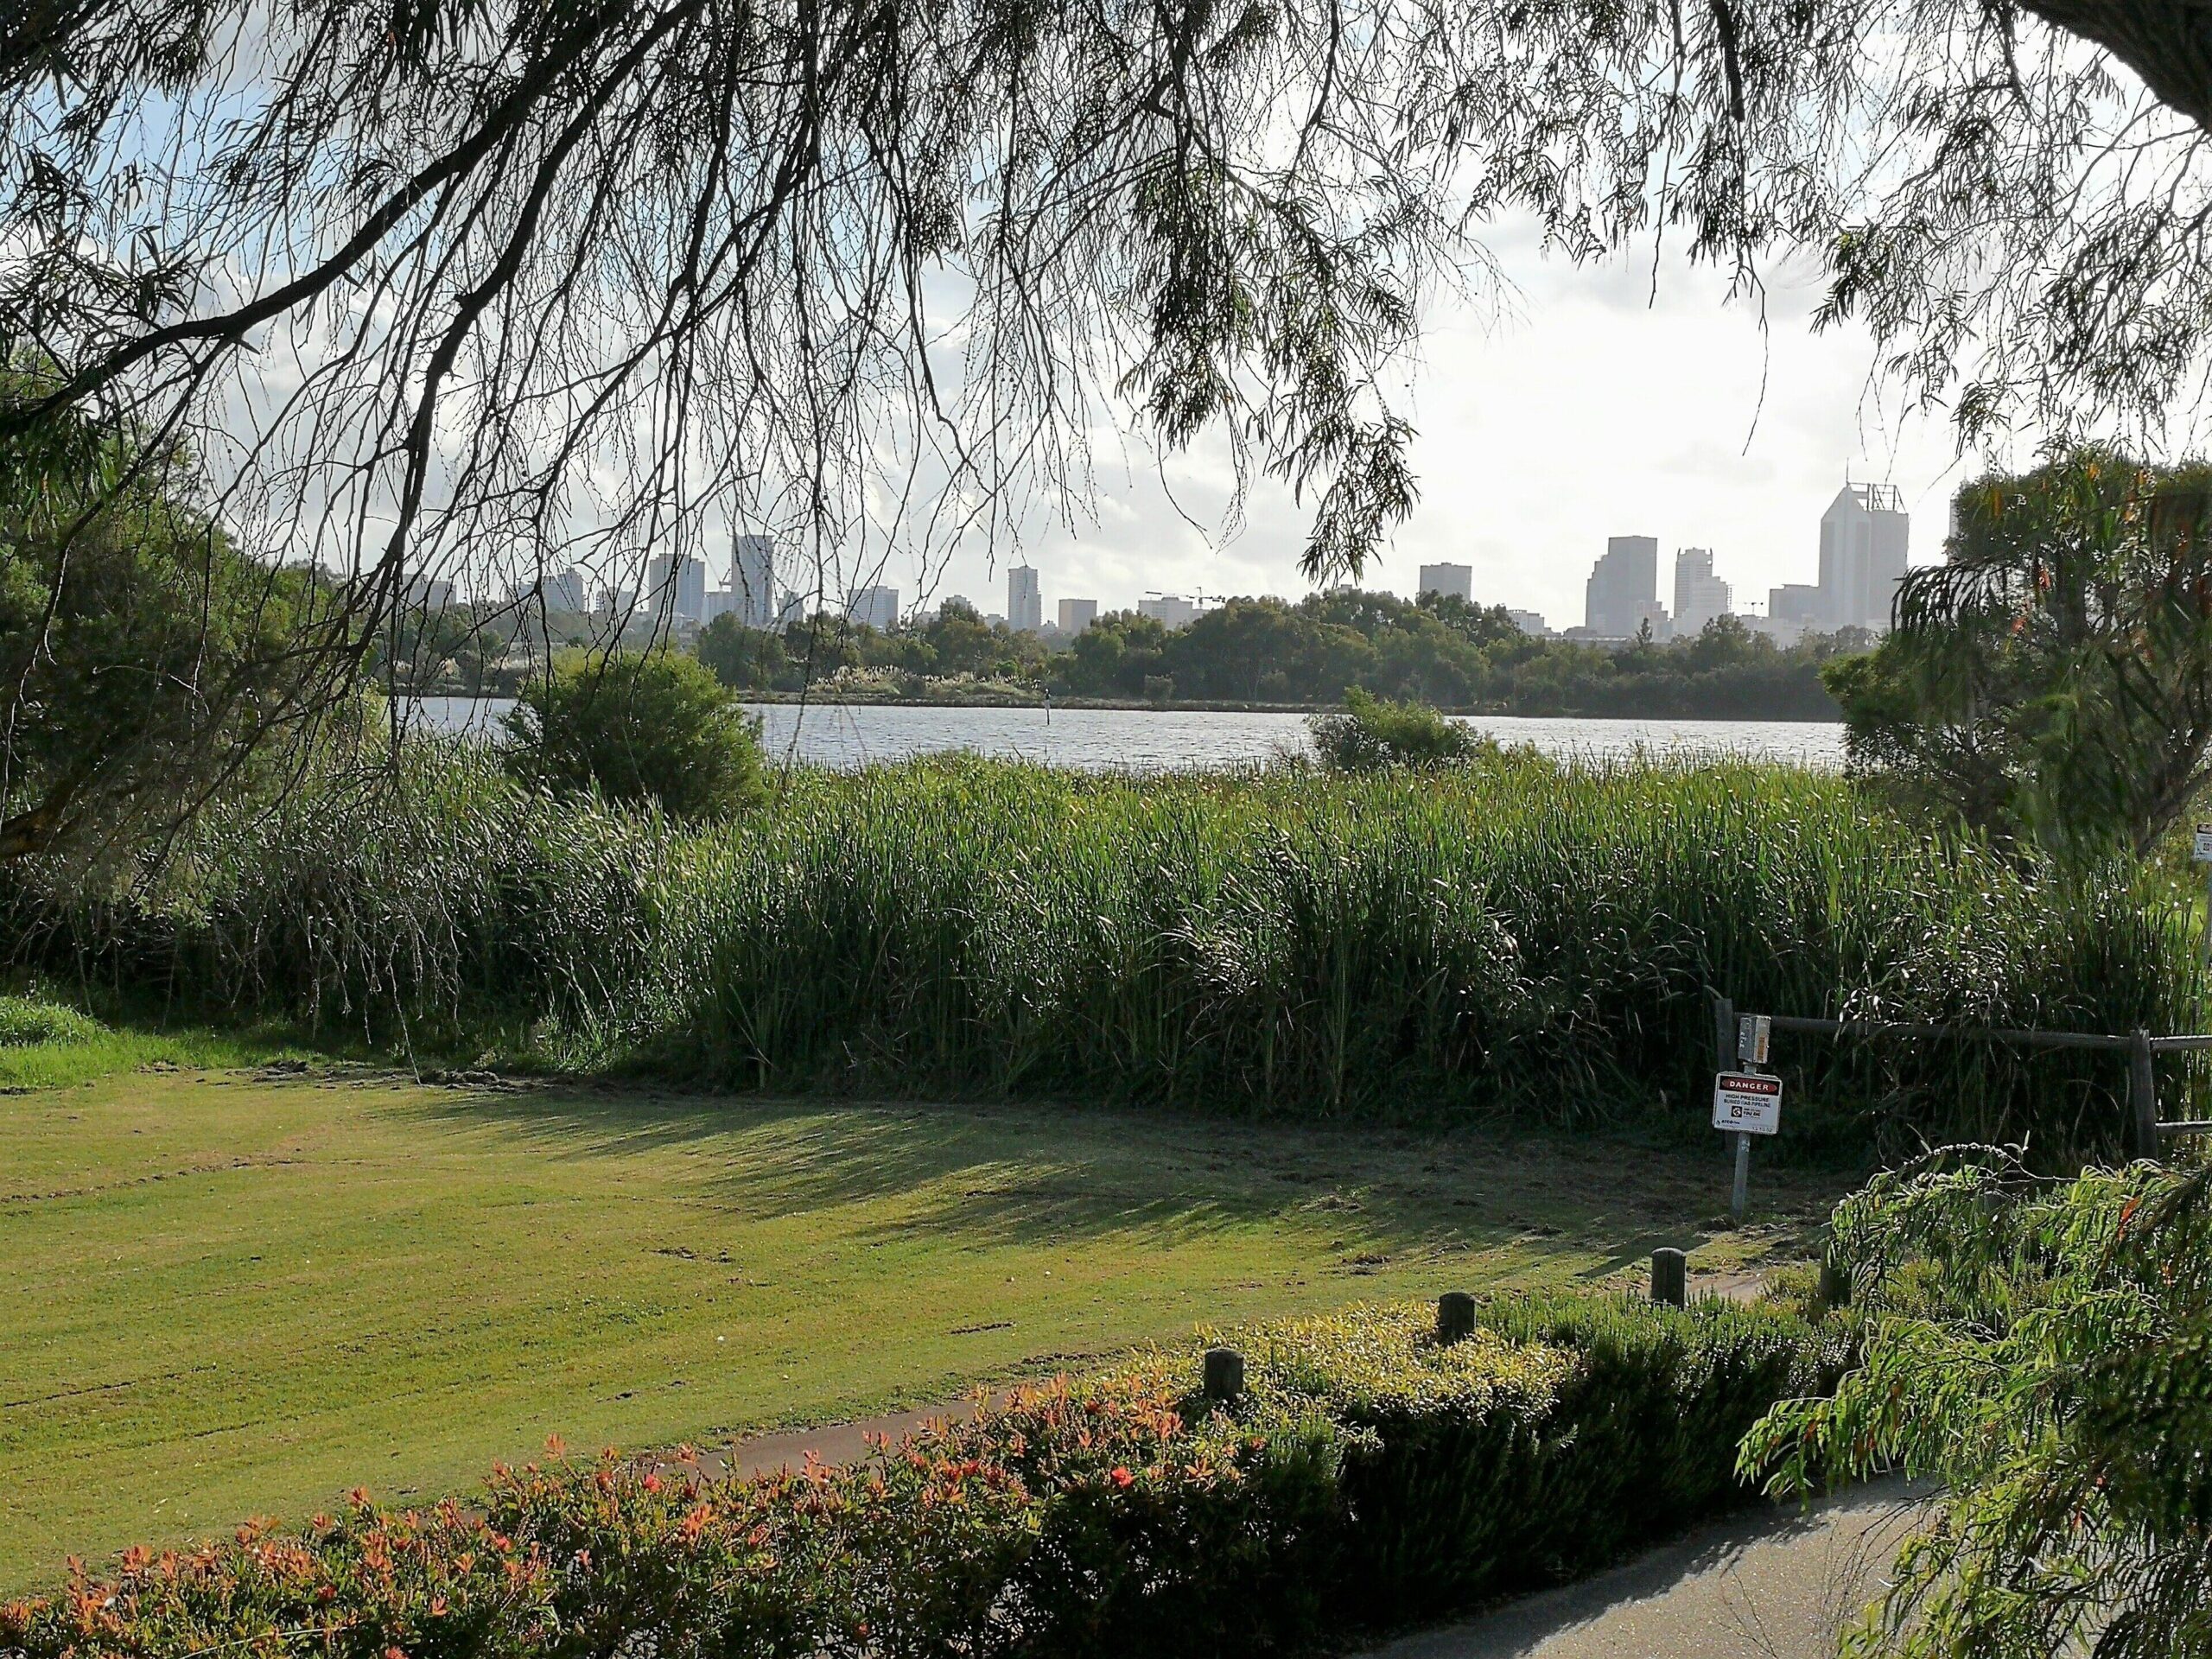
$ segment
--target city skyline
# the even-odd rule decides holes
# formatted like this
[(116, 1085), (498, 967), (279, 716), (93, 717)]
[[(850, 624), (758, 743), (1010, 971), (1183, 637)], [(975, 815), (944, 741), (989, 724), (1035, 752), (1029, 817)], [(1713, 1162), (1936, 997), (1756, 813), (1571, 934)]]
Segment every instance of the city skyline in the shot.
[[(1815, 287), (1789, 269), (1766, 271), (1764, 308), (1721, 304), (1725, 279), (1673, 255), (1585, 268), (1535, 256), (1536, 232), (1501, 227), (1485, 238), (1512, 257), (1522, 282), (1510, 314), (1494, 324), (1478, 307), (1437, 302), (1414, 387), (1415, 509), (1379, 550), (1360, 585), (1413, 595), (1422, 564), (1467, 563), (1478, 599), (1545, 614), (1555, 627), (1580, 621), (1589, 566), (1611, 534), (1654, 534), (1667, 554), (1683, 545), (1711, 549), (1742, 610), (1760, 613), (1771, 588), (1817, 582), (1820, 515), (1847, 481), (1894, 486), (1923, 528), (1912, 550), (1916, 564), (1938, 560), (1951, 495), (1986, 467), (2033, 465), (2043, 435), (2027, 430), (1961, 462), (1945, 415), (1902, 411), (1875, 375), (1875, 352), (1855, 323), (1812, 332)], [(1277, 480), (1250, 476), (1241, 532), (1225, 540), (1215, 534), (1235, 491), (1227, 449), (1211, 442), (1161, 460), (1101, 421), (1094, 492), (1066, 528), (1041, 511), (995, 559), (981, 543), (957, 550), (915, 585), (944, 592), (1001, 591), (1013, 563), (1046, 571), (1047, 609), (1056, 591), (1097, 595), (1103, 613), (1131, 606), (1147, 590), (1287, 595), (1311, 591), (1297, 568), (1310, 518)]]
[[(1755, 585), (1722, 575), (1718, 555), (1711, 546), (1678, 545), (1662, 569), (1662, 538), (1647, 534), (1611, 534), (1584, 581), (1580, 618), (1523, 607), (1482, 588), (1479, 568), (1453, 560), (1422, 564), (1407, 589), (1370, 582), (1358, 585), (1414, 598), (1434, 593), (1507, 610), (1522, 630), (1605, 639), (1630, 637), (1648, 620), (1659, 638), (1686, 637), (1724, 613), (1788, 626), (1788, 631), (1887, 626), (1887, 594), (1910, 564), (1909, 513), (1896, 486), (1847, 481), (1816, 522), (1814, 581), (1778, 582), (1759, 594)], [(747, 626), (768, 626), (794, 613), (789, 583), (776, 603), (776, 576), (790, 560), (770, 537), (750, 533), (735, 538), (728, 563), (718, 571), (709, 561), (653, 556), (639, 598), (652, 607), (675, 576), (675, 616), (702, 624), (728, 612)], [(1078, 632), (1102, 614), (1134, 611), (1179, 628), (1215, 601), (1235, 596), (1297, 598), (1297, 593), (1243, 595), (1147, 590), (1131, 601), (1058, 591), (1051, 572), (1026, 563), (1006, 569), (1007, 610), (988, 615), (1020, 632)], [(887, 617), (903, 624), (963, 595), (947, 593), (902, 601), (909, 590), (879, 581), (824, 597), (823, 607), (883, 626)], [(585, 572), (573, 569), (548, 575), (545, 591), (556, 603), (583, 585)], [(633, 590), (612, 583), (601, 589), (602, 607), (626, 600)]]

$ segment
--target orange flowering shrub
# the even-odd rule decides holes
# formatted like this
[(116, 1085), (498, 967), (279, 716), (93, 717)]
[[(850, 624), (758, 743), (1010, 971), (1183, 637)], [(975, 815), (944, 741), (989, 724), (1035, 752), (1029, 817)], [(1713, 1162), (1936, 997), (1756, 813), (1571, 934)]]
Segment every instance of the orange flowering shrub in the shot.
[(0, 1607), (0, 1654), (13, 1659), (843, 1659), (1211, 1656), (1282, 1651), (1586, 1569), (1609, 1552), (1751, 1491), (1732, 1481), (1736, 1429), (1775, 1400), (1834, 1383), (1844, 1338), (1779, 1307), (1675, 1311), (1587, 1298), (1493, 1306), (1473, 1338), (1440, 1347), (1422, 1309), (1370, 1309), (1243, 1333), (1247, 1389), (1232, 1408), (1198, 1395), (1191, 1352), (1158, 1351), (1106, 1374), (1021, 1389), (853, 1462), (747, 1479), (709, 1478), (689, 1451), (661, 1461), (569, 1458), (556, 1442), (543, 1462), (495, 1471), (478, 1503), (391, 1513), (357, 1492), (340, 1516), (285, 1532), (257, 1523), (192, 1552), (130, 1552), (105, 1578), (75, 1565), (57, 1594)]

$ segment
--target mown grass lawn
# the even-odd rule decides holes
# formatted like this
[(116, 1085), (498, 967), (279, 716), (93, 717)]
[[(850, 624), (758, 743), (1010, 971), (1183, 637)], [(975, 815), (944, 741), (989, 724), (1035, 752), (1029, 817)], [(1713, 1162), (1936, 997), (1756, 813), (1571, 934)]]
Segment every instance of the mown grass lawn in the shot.
[(10, 1095), (0, 1109), (0, 1585), (52, 1580), (64, 1556), (207, 1533), (250, 1514), (304, 1515), (357, 1483), (386, 1497), (465, 1490), (493, 1459), (526, 1458), (554, 1432), (579, 1446), (664, 1445), (955, 1398), (978, 1382), (1036, 1372), (1210, 1324), (1408, 1294), (1635, 1274), (1656, 1243), (1694, 1245), (1714, 1266), (1788, 1245), (1840, 1181), (1762, 1173), (1765, 1228), (1711, 1236), (1701, 1220), (1725, 1208), (1726, 1156), (1571, 1141), (1249, 1127), (1100, 1111), (697, 1099), (543, 1084), (513, 1090), (423, 1086), (368, 1074), (140, 1070)]

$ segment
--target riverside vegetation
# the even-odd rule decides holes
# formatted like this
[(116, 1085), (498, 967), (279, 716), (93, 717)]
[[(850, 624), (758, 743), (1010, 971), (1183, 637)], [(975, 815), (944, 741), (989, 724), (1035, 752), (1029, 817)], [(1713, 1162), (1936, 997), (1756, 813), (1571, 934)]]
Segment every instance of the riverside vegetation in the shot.
[[(785, 777), (773, 809), (701, 826), (523, 788), (486, 752), (450, 744), (413, 747), (391, 786), (327, 779), (273, 802), (203, 814), (157, 880), (100, 895), (14, 874), (12, 925), (47, 966), (117, 991), (296, 1020), (321, 1031), (523, 1059), (655, 1066), (735, 1089), (1115, 1101), (1305, 1119), (1499, 1112), (1560, 1125), (1631, 1118), (1702, 1135), (1713, 1049), (1708, 988), (1749, 1009), (2113, 1031), (2189, 1028), (2202, 988), (2190, 911), (2154, 878), (2123, 863), (2059, 869), (1884, 812), (1851, 780), (1751, 765), (1570, 770), (1517, 753), (1434, 772), (1321, 776), (1302, 767), (1160, 779), (1087, 778), (969, 758)], [(2108, 1056), (2007, 1053), (1970, 1044), (1806, 1045), (1792, 1051), (1791, 1144), (1860, 1152), (1948, 1138), (2026, 1138), (2053, 1160), (2117, 1146), (2123, 1080)]]

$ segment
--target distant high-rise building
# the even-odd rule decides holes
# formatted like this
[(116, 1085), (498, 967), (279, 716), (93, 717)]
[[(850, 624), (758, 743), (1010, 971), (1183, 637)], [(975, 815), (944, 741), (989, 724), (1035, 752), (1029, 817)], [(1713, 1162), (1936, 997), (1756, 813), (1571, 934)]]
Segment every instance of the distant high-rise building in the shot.
[(1470, 565), (1448, 563), (1420, 566), (1417, 597), (1431, 594), (1456, 598), (1471, 602), (1471, 569)]
[(1881, 632), (1890, 627), (1895, 592), (1907, 569), (1909, 521), (1900, 491), (1892, 486), (1847, 483), (1822, 516), (1820, 544), (1821, 626), (1831, 629), (1854, 626)]
[(589, 606), (588, 575), (582, 569), (572, 567), (550, 576), (544, 584), (543, 592), (546, 607), (549, 611), (580, 615), (588, 613)]
[(1823, 594), (1815, 584), (1790, 583), (1770, 588), (1767, 615), (1775, 622), (1795, 625), (1800, 628), (1821, 626), (1823, 619)]
[(729, 607), (743, 626), (762, 630), (773, 625), (777, 613), (774, 539), (764, 535), (747, 534), (735, 537), (729, 582)]
[(1675, 567), (1673, 630), (1678, 637), (1694, 638), (1711, 621), (1731, 613), (1732, 594), (1730, 584), (1713, 575), (1713, 554), (1708, 549), (1688, 548), (1678, 550)]
[(854, 623), (887, 632), (895, 626), (899, 618), (899, 589), (888, 586), (873, 585), (859, 589), (851, 595), (847, 607), (848, 619)]
[(1657, 539), (1651, 537), (1630, 536), (1609, 537), (1607, 553), (1595, 563), (1586, 588), (1586, 630), (1599, 639), (1632, 637), (1656, 609), (1663, 619), (1664, 612), (1657, 604)]
[(1096, 622), (1099, 603), (1094, 599), (1064, 598), (1058, 602), (1058, 626), (1062, 634), (1071, 635), (1085, 631)]
[(783, 592), (774, 619), (776, 626), (786, 626), (806, 620), (807, 614), (805, 597), (794, 590), (786, 588)]
[(1541, 613), (1531, 611), (1508, 608), (1507, 616), (1515, 626), (1524, 634), (1535, 638), (1547, 637), (1550, 632), (1544, 616)]
[(1023, 564), (1011, 568), (1008, 572), (1008, 622), (1014, 632), (1035, 633), (1042, 625), (1042, 607), (1037, 570)]
[(585, 571), (573, 568), (560, 571), (542, 571), (527, 582), (517, 581), (511, 589), (512, 601), (517, 607), (527, 609), (541, 601), (548, 613), (582, 614), (589, 609), (588, 578)]
[(1161, 594), (1141, 599), (1137, 607), (1140, 614), (1158, 620), (1169, 631), (1178, 631), (1191, 625), (1198, 616), (1198, 607), (1192, 601), (1176, 594)]
[(705, 567), (699, 559), (683, 554), (655, 554), (648, 564), (647, 603), (655, 622), (664, 621), (697, 623), (703, 619), (706, 608)]

